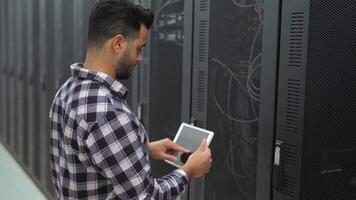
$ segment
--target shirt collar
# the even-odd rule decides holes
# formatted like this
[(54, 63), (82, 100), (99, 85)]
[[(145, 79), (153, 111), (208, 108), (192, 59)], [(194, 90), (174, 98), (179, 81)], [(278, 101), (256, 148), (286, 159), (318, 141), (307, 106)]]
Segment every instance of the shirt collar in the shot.
[(121, 83), (108, 75), (102, 72), (94, 71), (86, 69), (83, 68), (83, 64), (79, 63), (76, 63), (71, 65), (71, 75), (75, 77), (79, 77), (85, 79), (89, 79), (97, 81), (103, 84), (104, 85), (120, 97), (120, 98), (125, 99), (126, 96), (128, 91), (126, 87)]

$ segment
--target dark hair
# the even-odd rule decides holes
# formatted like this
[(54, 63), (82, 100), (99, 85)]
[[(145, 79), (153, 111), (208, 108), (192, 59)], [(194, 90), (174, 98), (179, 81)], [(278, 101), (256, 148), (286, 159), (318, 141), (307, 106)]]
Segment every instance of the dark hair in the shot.
[(140, 5), (135, 4), (127, 0), (98, 0), (93, 6), (90, 13), (89, 20), (88, 45), (91, 46), (101, 47), (105, 42), (117, 34), (122, 33), (125, 37), (132, 38), (137, 37), (142, 23), (148, 29), (150, 28), (153, 22), (154, 18), (154, 14), (150, 10), (145, 8)]

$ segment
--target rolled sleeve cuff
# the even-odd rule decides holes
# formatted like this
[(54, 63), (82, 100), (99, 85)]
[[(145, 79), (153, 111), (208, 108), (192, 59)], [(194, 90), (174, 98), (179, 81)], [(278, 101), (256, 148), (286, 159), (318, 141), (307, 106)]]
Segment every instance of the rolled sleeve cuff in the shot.
[(186, 173), (186, 172), (181, 169), (178, 169), (175, 171), (178, 176), (180, 176), (183, 181), (184, 184), (187, 184), (189, 181), (188, 177)]

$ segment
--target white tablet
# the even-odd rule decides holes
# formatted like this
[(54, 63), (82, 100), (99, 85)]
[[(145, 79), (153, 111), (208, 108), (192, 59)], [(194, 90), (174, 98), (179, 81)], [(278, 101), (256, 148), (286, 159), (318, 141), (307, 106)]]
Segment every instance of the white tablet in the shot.
[[(175, 137), (173, 142), (182, 146), (186, 148), (191, 152), (193, 152), (197, 150), (201, 143), (206, 137), (207, 140), (208, 147), (214, 135), (214, 132), (200, 128), (184, 123), (182, 123)], [(183, 156), (179, 153), (177, 156), (177, 160), (173, 162), (174, 161), (165, 160), (166, 162), (171, 164), (179, 168), (185, 163), (183, 163), (184, 159), (184, 154)]]

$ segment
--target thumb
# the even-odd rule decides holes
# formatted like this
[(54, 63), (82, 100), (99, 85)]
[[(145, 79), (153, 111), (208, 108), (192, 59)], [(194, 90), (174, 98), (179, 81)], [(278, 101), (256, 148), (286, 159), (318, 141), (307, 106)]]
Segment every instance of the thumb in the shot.
[(207, 139), (205, 138), (200, 145), (199, 150), (200, 151), (202, 152), (206, 150), (207, 146)]
[(164, 154), (163, 156), (162, 154), (162, 158), (168, 160), (173, 161), (173, 162), (177, 160), (178, 159), (174, 156), (168, 154)]

